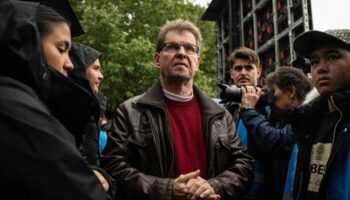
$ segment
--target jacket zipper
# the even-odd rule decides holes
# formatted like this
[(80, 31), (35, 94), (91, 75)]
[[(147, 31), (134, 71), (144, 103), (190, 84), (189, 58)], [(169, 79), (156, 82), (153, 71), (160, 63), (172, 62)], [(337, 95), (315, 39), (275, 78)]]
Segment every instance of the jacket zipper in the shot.
[(332, 102), (332, 103), (336, 109), (340, 114), (340, 117), (336, 123), (333, 133), (332, 144), (333, 146), (335, 138), (337, 128), (340, 122), (343, 117), (343, 115), (342, 111), (338, 108), (333, 99), (333, 96), (330, 97), (330, 98)]
[[(157, 144), (158, 141), (155, 141), (155, 136), (157, 132), (158, 137), (159, 139), (159, 135), (157, 131), (155, 129), (154, 131), (155, 124), (153, 119), (151, 115), (152, 114), (148, 112), (150, 111), (145, 111), (150, 121), (151, 128), (153, 136), (153, 141)], [(158, 165), (159, 163), (160, 170), (162, 175), (165, 176), (164, 171), (164, 167), (163, 169), (162, 163), (163, 163), (161, 155), (159, 154), (159, 150), (155, 144), (156, 150), (156, 151), (159, 162)]]
[(296, 199), (297, 200), (299, 199), (301, 192), (302, 184), (303, 176), (303, 172), (301, 172), (301, 177), (299, 183), (298, 193)]

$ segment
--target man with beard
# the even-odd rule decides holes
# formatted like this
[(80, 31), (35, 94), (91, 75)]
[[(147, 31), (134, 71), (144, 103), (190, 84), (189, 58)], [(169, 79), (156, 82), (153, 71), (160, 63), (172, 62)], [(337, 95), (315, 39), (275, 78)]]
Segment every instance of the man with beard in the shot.
[[(251, 108), (256, 110), (260, 113), (267, 116), (265, 105), (259, 104), (255, 105), (246, 103), (246, 97), (242, 96), (241, 102), (228, 102), (224, 105), (228, 111), (232, 114), (235, 123), (237, 127), (237, 133), (243, 145), (245, 145), (248, 149), (249, 154), (255, 158), (254, 167), (254, 181), (253, 181), (245, 195), (245, 199), (272, 199), (273, 194), (272, 185), (267, 183), (267, 181), (264, 181), (264, 164), (261, 160), (261, 156), (255, 153), (255, 145), (253, 144), (253, 140), (251, 140), (246, 128), (240, 118), (240, 110), (242, 109)], [(246, 91), (255, 91), (258, 83), (258, 79), (261, 75), (261, 71), (260, 61), (259, 57), (255, 51), (246, 47), (239, 47), (232, 52), (228, 59), (231, 63), (232, 69), (231, 67), (230, 76), (235, 86), (241, 88), (243, 95), (244, 95)], [(261, 90), (259, 90), (259, 95), (261, 95)]]
[(201, 43), (201, 35), (199, 29), (192, 22), (180, 20), (168, 21), (168, 22), (160, 28), (154, 59), (155, 66), (160, 72), (160, 80), (152, 86), (149, 91), (141, 95), (130, 99), (120, 105), (116, 113), (111, 134), (107, 141), (107, 145), (103, 153), (101, 161), (105, 168), (116, 180), (118, 197), (122, 199), (205, 199), (241, 199), (252, 177), (252, 159), (247, 153), (245, 147), (241, 145), (238, 137), (235, 133), (235, 124), (230, 114), (223, 108), (200, 91), (194, 84), (194, 76), (199, 66), (199, 51)]

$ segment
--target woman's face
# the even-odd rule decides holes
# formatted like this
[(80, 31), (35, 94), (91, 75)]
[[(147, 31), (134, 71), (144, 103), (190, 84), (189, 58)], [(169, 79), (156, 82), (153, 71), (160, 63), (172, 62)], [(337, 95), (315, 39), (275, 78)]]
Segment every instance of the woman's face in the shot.
[(57, 22), (52, 24), (51, 32), (43, 36), (41, 40), (43, 48), (47, 63), (56, 70), (65, 76), (68, 76), (68, 71), (73, 70), (73, 65), (69, 57), (69, 52), (71, 45), (71, 34), (70, 29), (67, 23), (63, 22)]
[(99, 87), (100, 83), (103, 79), (103, 76), (101, 71), (101, 67), (99, 59), (96, 59), (86, 70), (86, 74), (88, 81), (89, 79), (90, 87), (91, 87), (93, 91), (97, 92), (99, 91)]
[(293, 109), (297, 104), (298, 100), (296, 97), (295, 91), (292, 89), (291, 91), (287, 90), (288, 91), (283, 91), (275, 84), (274, 83), (272, 87), (270, 90), (273, 95), (273, 105), (276, 110), (277, 113), (287, 113)]

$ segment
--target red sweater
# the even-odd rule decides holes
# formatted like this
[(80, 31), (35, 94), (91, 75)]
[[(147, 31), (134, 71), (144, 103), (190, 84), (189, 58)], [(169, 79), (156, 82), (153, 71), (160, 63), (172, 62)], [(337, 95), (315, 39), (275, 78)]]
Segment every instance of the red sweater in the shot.
[(181, 174), (192, 172), (198, 169), (200, 170), (200, 175), (202, 178), (206, 178), (206, 170), (207, 172), (206, 163), (205, 140), (204, 135), (202, 129), (202, 119), (200, 110), (197, 98), (193, 97), (191, 101), (185, 102), (181, 102), (175, 101), (165, 98), (166, 105), (168, 110), (168, 114), (172, 130), (172, 134), (174, 150), (175, 155), (174, 156), (174, 178), (178, 177)]

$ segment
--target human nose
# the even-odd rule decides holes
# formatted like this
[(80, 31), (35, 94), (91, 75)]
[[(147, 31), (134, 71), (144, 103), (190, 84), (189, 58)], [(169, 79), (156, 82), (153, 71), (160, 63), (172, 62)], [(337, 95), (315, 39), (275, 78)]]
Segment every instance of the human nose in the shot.
[(241, 69), (240, 73), (245, 75), (246, 74), (249, 72), (244, 68), (242, 68), (242, 71)]
[(74, 69), (74, 66), (72, 62), (69, 57), (68, 55), (64, 63), (64, 68), (66, 71), (70, 71)]
[(187, 54), (185, 49), (184, 46), (181, 45), (180, 44), (176, 53), (177, 56), (181, 56), (185, 57)]
[(327, 60), (325, 59), (320, 59), (318, 63), (316, 64), (314, 64), (313, 68), (316, 69), (317, 74), (318, 73), (322, 73), (326, 72), (328, 68), (328, 64), (329, 64)]
[(100, 72), (99, 71), (98, 78), (101, 82), (104, 78), (103, 74)]

